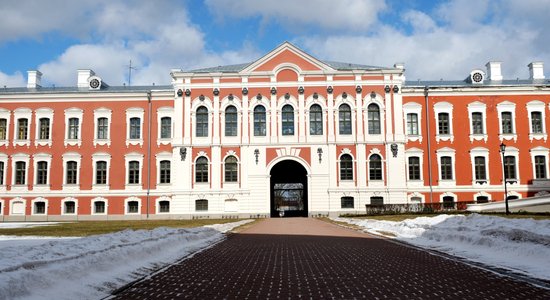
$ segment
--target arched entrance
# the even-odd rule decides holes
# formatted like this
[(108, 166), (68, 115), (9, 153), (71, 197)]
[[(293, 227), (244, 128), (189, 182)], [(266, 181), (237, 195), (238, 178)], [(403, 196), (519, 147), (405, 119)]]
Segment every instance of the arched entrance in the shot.
[(284, 217), (308, 217), (307, 170), (298, 162), (291, 160), (284, 160), (274, 165), (270, 173), (270, 193), (271, 197), (270, 201), (271, 213), (271, 217), (279, 217), (283, 211)]

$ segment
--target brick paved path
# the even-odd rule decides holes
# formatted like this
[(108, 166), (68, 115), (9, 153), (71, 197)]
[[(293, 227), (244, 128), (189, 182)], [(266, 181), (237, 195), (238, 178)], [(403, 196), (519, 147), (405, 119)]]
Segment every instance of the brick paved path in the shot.
[(171, 267), (147, 280), (140, 282), (117, 295), (117, 299), (330, 299), (351, 299), (356, 298), (379, 299), (550, 299), (550, 291), (521, 282), (416, 249), (404, 246), (311, 218), (266, 219), (240, 233), (231, 235), (227, 240)]

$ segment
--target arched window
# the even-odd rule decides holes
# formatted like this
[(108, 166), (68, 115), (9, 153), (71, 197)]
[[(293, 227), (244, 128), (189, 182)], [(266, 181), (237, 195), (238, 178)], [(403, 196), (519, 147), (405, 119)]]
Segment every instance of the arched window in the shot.
[(238, 180), (238, 167), (237, 160), (234, 156), (230, 156), (225, 159), (225, 181), (228, 182), (237, 182)]
[(77, 162), (75, 161), (68, 161), (66, 164), (66, 184), (77, 184)]
[(266, 136), (266, 110), (264, 106), (260, 105), (259, 105), (254, 108), (254, 136)]
[(369, 179), (372, 180), (382, 180), (382, 161), (380, 155), (374, 154), (370, 156), (369, 163)]
[(347, 154), (343, 154), (340, 158), (340, 180), (353, 180), (353, 161), (351, 155)]
[(323, 133), (322, 111), (322, 110), (321, 106), (317, 104), (313, 104), (310, 108), (310, 135), (322, 135)]
[(137, 161), (131, 161), (129, 162), (128, 171), (128, 184), (139, 184), (140, 180), (140, 174), (139, 162)]
[(371, 134), (380, 134), (381, 132), (380, 119), (380, 111), (379, 106), (373, 103), (373, 104), (368, 105), (368, 133)]
[(294, 135), (294, 110), (292, 106), (287, 104), (287, 105), (283, 106), (282, 111), (282, 135)]
[(172, 123), (171, 117), (162, 117), (161, 120), (161, 139), (167, 139), (171, 138), (171, 121)]
[(159, 179), (159, 183), (163, 184), (167, 184), (171, 182), (171, 162), (168, 160), (162, 160), (161, 162), (160, 160), (160, 165), (159, 174), (160, 178)]
[(200, 183), (201, 182), (208, 182), (208, 161), (206, 157), (199, 157), (196, 161), (195, 168), (196, 182)]
[(237, 122), (237, 110), (235, 106), (228, 106), (225, 111), (225, 136), (237, 136), (237, 127), (238, 129)]
[(201, 107), (197, 108), (196, 115), (196, 136), (199, 137), (207, 137), (208, 135), (208, 109), (204, 106), (199, 106)]
[(348, 135), (352, 134), (351, 107), (347, 104), (341, 104), (339, 108), (339, 134), (344, 135)]

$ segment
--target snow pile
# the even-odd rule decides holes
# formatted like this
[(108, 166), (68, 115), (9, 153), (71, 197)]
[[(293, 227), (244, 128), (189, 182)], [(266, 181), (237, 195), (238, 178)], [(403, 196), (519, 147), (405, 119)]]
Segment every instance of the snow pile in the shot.
[(48, 226), (60, 224), (62, 222), (2, 222), (4, 223), (0, 223), (0, 229), (5, 229), (24, 228), (28, 228), (44, 226)]
[(550, 280), (550, 220), (514, 219), (473, 214), (468, 216), (460, 215), (440, 215), (433, 217), (420, 217), (397, 222), (366, 219), (333, 218), (335, 221), (344, 222), (362, 227), (367, 232), (389, 236), (422, 247), (433, 249), (475, 261), (508, 269), (530, 276)]
[[(0, 236), (0, 242), (5, 239), (9, 242), (0, 243), (0, 299), (24, 298), (29, 299), (96, 299), (108, 296), (111, 291), (152, 271), (224, 239), (223, 233), (251, 221), (251, 219), (232, 223), (211, 225), (197, 228), (159, 228), (152, 230), (126, 230), (114, 233), (78, 238), (63, 238), (31, 239), (31, 244), (19, 243), (12, 237)], [(28, 237), (20, 237), (28, 240)]]

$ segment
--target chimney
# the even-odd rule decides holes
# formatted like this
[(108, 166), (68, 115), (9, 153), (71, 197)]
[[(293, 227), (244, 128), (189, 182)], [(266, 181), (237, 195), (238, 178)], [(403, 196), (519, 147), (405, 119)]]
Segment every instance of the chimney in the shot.
[(494, 81), (502, 81), (503, 79), (502, 73), (501, 70), (501, 62), (495, 61), (491, 61), (486, 64), (487, 72), (489, 80)]
[(394, 68), (403, 70), (404, 68), (404, 63), (395, 63), (394, 66)]
[(530, 73), (530, 79), (536, 80), (537, 79), (545, 79), (543, 66), (544, 64), (543, 62), (539, 61), (537, 62), (533, 62), (528, 65)]
[(78, 76), (77, 85), (78, 88), (88, 88), (89, 83), (88, 82), (88, 78), (95, 75), (95, 73), (93, 70), (87, 69), (80, 69), (76, 72), (78, 72)]
[(29, 70), (28, 72), (27, 70), (28, 77), (27, 88), (37, 88), (41, 87), (41, 78), (42, 74), (40, 71), (36, 70)]

